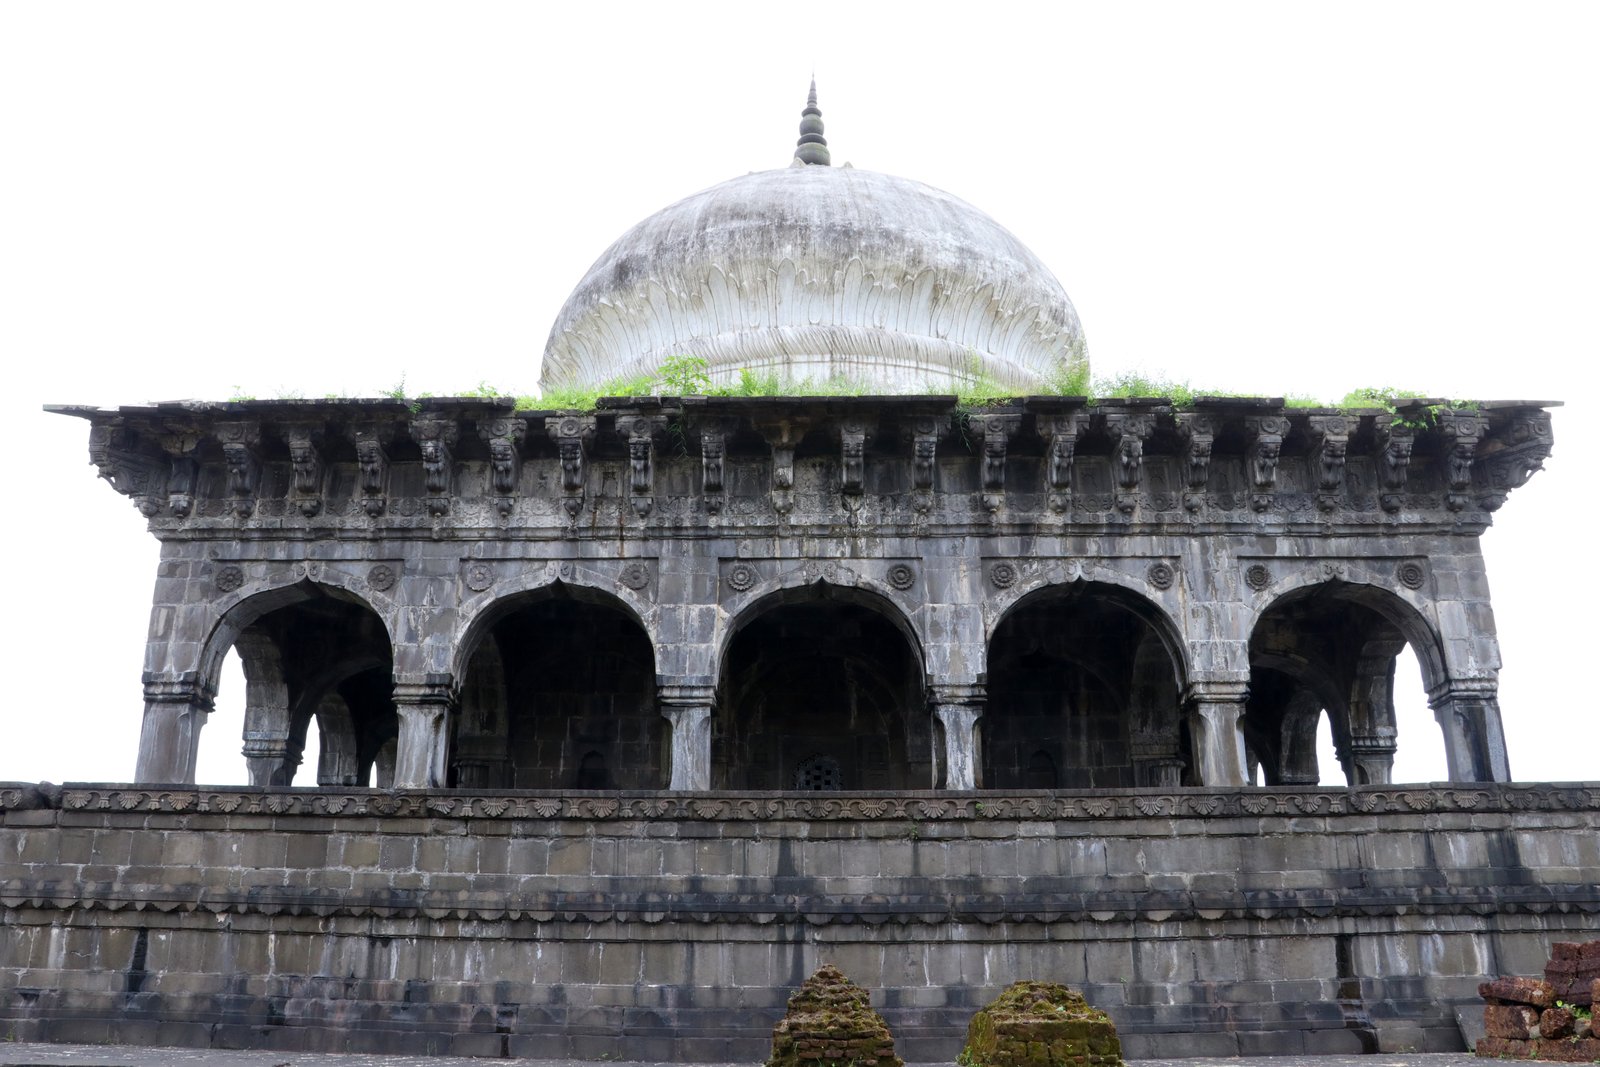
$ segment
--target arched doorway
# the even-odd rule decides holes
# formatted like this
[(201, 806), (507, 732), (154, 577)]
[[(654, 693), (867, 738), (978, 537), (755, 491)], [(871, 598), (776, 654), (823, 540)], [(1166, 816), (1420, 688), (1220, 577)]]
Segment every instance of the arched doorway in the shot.
[(1190, 759), (1186, 732), (1181, 729), (1182, 661), (1169, 623), (1151, 603), (1120, 587), (1102, 583), (1080, 582), (1039, 590), (1018, 602), (1002, 619), (989, 643), (987, 697), (981, 728), (981, 785), (986, 788), (1121, 788), (1182, 785)]
[(717, 691), (712, 750), (712, 783), (719, 789), (899, 790), (930, 787), (933, 779), (933, 738), (925, 695), (922, 656), (908, 625), (892, 604), (866, 592), (820, 584), (784, 592), (750, 607), (725, 648)]
[(459, 690), (459, 708), (452, 727), (451, 785), (467, 788), (602, 789), (655, 789), (665, 787), (665, 722), (656, 706), (654, 649), (644, 628), (620, 602), (603, 593), (559, 584), (507, 599), (476, 627)]
[[(1290, 592), (1273, 603), (1257, 621), (1250, 640), (1250, 693), (1243, 724), (1252, 779), (1267, 785), (1310, 785), (1327, 778), (1329, 769), (1319, 765), (1316, 733), (1325, 717), (1342, 777), (1350, 785), (1389, 784), (1399, 744), (1395, 707), (1398, 660), (1409, 644), (1425, 672), (1442, 673), (1436, 636), (1417, 612), (1385, 589), (1342, 582), (1331, 582)], [(1420, 688), (1418, 680), (1400, 679), (1400, 683)]]
[[(387, 630), (375, 611), (350, 593), (310, 582), (253, 596), (235, 605), (208, 656), (220, 678), (223, 655), (231, 649), (238, 657), (244, 684), (242, 743), (248, 783), (259, 788), (281, 788), (310, 780), (319, 786), (387, 785), (392, 773), (392, 759), (386, 768), (380, 754), (398, 733), (398, 722), (392, 697), (392, 654)], [(316, 728), (316, 767), (301, 766), (313, 723)], [(200, 740), (207, 748), (216, 744), (214, 731)], [(201, 760), (201, 767), (217, 766), (214, 760)]]

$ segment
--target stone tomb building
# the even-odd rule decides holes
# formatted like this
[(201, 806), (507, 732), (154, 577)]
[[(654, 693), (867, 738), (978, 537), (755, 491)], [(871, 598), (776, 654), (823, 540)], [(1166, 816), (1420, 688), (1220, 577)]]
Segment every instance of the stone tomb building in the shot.
[[(61, 410), (89, 421), (91, 461), (163, 542), (145, 661), (143, 731), (133, 785), (0, 786), (0, 1017), (17, 1037), (708, 1060), (760, 1056), (790, 989), (825, 962), (873, 989), (909, 1060), (954, 1056), (972, 1012), (1018, 978), (1079, 985), (1116, 1020), (1130, 1054), (1461, 1047), (1451, 1007), (1487, 976), (1535, 969), (1550, 938), (1593, 928), (1600, 901), (1600, 785), (1512, 785), (1495, 690), (1499, 658), (1478, 536), (1551, 451), (1549, 404), (1515, 401), (1383, 411), (1292, 408), (1273, 398), (1083, 400), (1049, 388), (1086, 365), (1077, 313), (1046, 268), (990, 218), (943, 192), (828, 161), (813, 96), (793, 167), (736, 178), (647, 218), (603, 254), (562, 309), (545, 356), (546, 386), (595, 385), (674, 367), (723, 385), (756, 376), (867, 382), (869, 396), (612, 396), (585, 410), (518, 410), (504, 399), (272, 401)], [(1449, 784), (1392, 785), (1394, 663), (1405, 645), (1415, 650), (1448, 759)], [(244, 663), (249, 788), (197, 788), (194, 755), (230, 648)], [(1314, 736), (1326, 714), (1349, 789), (1320, 787)], [(983, 380), (1018, 399), (966, 408), (952, 395)], [(318, 765), (299, 765), (315, 729)]]

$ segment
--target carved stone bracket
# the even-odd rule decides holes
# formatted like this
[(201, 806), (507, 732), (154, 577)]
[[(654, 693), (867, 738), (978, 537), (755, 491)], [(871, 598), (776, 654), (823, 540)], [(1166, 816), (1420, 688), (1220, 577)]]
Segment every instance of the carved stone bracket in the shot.
[(756, 428), (764, 437), (772, 451), (771, 498), (774, 509), (780, 516), (787, 515), (793, 508), (794, 456), (796, 447), (809, 427), (809, 420), (798, 418), (781, 418), (757, 423)]
[(735, 423), (733, 419), (712, 417), (702, 420), (697, 428), (700, 440), (702, 464), (702, 488), (705, 508), (708, 514), (716, 515), (722, 511), (725, 504), (725, 464), (726, 438), (735, 430)]
[(1385, 425), (1381, 420), (1377, 430), (1378, 452), (1376, 459), (1378, 478), (1381, 486), (1380, 505), (1387, 512), (1394, 513), (1400, 510), (1414, 443), (1414, 432), (1412, 428), (1392, 420)]
[(982, 441), (981, 466), (982, 504), (993, 515), (999, 511), (1004, 502), (1004, 481), (1008, 440), (1020, 429), (1021, 415), (1012, 413), (989, 413), (971, 416), (969, 423), (971, 430)]
[(122, 427), (95, 424), (91, 427), (89, 447), (90, 461), (95, 466), (100, 477), (107, 481), (119, 492), (129, 497), (142, 514), (149, 519), (160, 513), (167, 488), (170, 461), (163, 457), (139, 453), (131, 449), (131, 435)]
[[(159, 434), (156, 438), (168, 459), (166, 465), (166, 510), (173, 518), (184, 519), (193, 512), (198, 487), (200, 466), (198, 456), (202, 437), (201, 433), (190, 431)], [(140, 511), (152, 518), (161, 510), (160, 503), (153, 498), (140, 503)]]
[(1251, 506), (1255, 511), (1264, 512), (1271, 508), (1276, 488), (1277, 469), (1284, 435), (1288, 428), (1288, 420), (1280, 416), (1262, 416), (1248, 419), (1247, 423), (1254, 435), (1248, 453), (1249, 472), (1252, 486)]
[(1451, 511), (1462, 511), (1470, 501), (1474, 463), (1484, 427), (1483, 421), (1471, 412), (1445, 410), (1439, 414), (1437, 427), (1444, 444), (1443, 464), (1447, 484), (1446, 505)]
[(1487, 510), (1495, 511), (1503, 504), (1510, 491), (1521, 487), (1541, 468), (1552, 451), (1552, 428), (1550, 412), (1534, 409), (1517, 413), (1504, 433), (1498, 437), (1485, 441), (1480, 451), (1478, 467), (1479, 501)]
[(234, 499), (234, 511), (240, 519), (250, 518), (255, 508), (255, 499), (259, 478), (260, 423), (253, 421), (220, 422), (215, 429), (226, 462), (228, 494)]
[(1199, 413), (1180, 413), (1177, 418), (1179, 432), (1184, 444), (1184, 470), (1186, 485), (1183, 504), (1189, 512), (1198, 512), (1204, 507), (1209, 477), (1209, 470), (1215, 434), (1215, 420), (1210, 415)]
[(502, 518), (509, 518), (513, 510), (520, 474), (520, 447), (526, 432), (526, 424), (521, 418), (496, 418), (480, 424), (479, 435), (488, 447), (490, 486), (496, 496), (495, 505)]
[(841, 463), (841, 492), (847, 496), (860, 496), (864, 487), (864, 453), (873, 430), (866, 422), (855, 418), (848, 418), (839, 423), (839, 431)]
[(388, 426), (378, 423), (361, 423), (354, 428), (353, 434), (358, 470), (358, 481), (363, 511), (370, 517), (375, 518), (383, 514), (386, 506), (385, 495), (389, 458), (385, 442)]
[(322, 451), (323, 427), (319, 424), (308, 424), (289, 425), (286, 434), (292, 470), (292, 492), (302, 514), (310, 519), (322, 511), (322, 479), (325, 467)]
[(1038, 421), (1039, 431), (1047, 442), (1046, 477), (1048, 489), (1048, 505), (1055, 513), (1064, 514), (1071, 510), (1073, 486), (1073, 467), (1077, 437), (1087, 424), (1087, 413), (1077, 411), (1066, 414), (1041, 416)]
[(1350, 420), (1344, 416), (1310, 416), (1308, 421), (1314, 443), (1313, 450), (1314, 467), (1317, 478), (1317, 504), (1322, 511), (1331, 511), (1338, 507), (1344, 495), (1346, 466)]
[(661, 416), (638, 415), (627, 415), (616, 418), (616, 430), (627, 439), (629, 462), (629, 498), (631, 506), (640, 519), (648, 517), (654, 506), (653, 487), (655, 438), (666, 431), (667, 421)]
[(1154, 430), (1154, 416), (1150, 414), (1112, 413), (1106, 416), (1106, 430), (1116, 444), (1113, 459), (1113, 471), (1117, 483), (1116, 506), (1126, 516), (1137, 509), (1141, 481), (1144, 444)]
[(449, 514), (453, 460), (453, 451), (459, 435), (459, 424), (454, 418), (421, 417), (410, 420), (409, 432), (421, 449), (425, 488), (428, 493), (427, 506), (429, 513), (436, 518)]
[(586, 479), (585, 462), (588, 448), (593, 438), (596, 422), (594, 416), (565, 415), (545, 418), (546, 432), (557, 445), (561, 469), (562, 504), (569, 518), (575, 521), (582, 510)]
[(911, 442), (912, 464), (913, 507), (920, 513), (926, 513), (931, 509), (935, 475), (937, 446), (940, 422), (931, 416), (919, 416), (914, 419), (903, 435)]

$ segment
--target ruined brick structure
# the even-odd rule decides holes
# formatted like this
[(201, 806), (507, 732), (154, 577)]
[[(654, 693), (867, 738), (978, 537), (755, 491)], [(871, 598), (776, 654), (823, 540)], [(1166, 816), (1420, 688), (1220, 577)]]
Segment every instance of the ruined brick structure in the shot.
[[(1600, 786), (1513, 786), (1495, 691), (1499, 657), (1478, 535), (1551, 450), (1549, 404), (1519, 401), (1384, 411), (1289, 408), (1277, 399), (1105, 400), (1043, 395), (1045, 373), (1083, 359), (1077, 315), (1043, 267), (981, 213), (913, 182), (823, 166), (737, 178), (650, 219), (601, 258), (553, 330), (546, 377), (590, 382), (681, 350), (723, 381), (805, 352), (801, 366), (852, 367), (910, 395), (842, 397), (623, 396), (584, 410), (520, 410), (500, 399), (274, 401), (61, 410), (89, 421), (91, 460), (162, 540), (144, 673), (144, 725), (133, 785), (0, 788), (0, 1017), (17, 1036), (707, 1059), (760, 1057), (790, 990), (831, 961), (875, 993), (908, 1059), (953, 1056), (973, 1011), (1017, 978), (1070, 982), (1113, 1016), (1129, 1054), (1459, 1046), (1448, 1004), (1489, 974), (1524, 970), (1554, 934), (1591, 927), (1600, 904)], [(1414, 649), (1444, 738), (1450, 784), (1392, 786), (1394, 659)], [(245, 667), (247, 789), (197, 789), (194, 756), (230, 648)], [(964, 409), (952, 394), (976, 361), (1021, 399)], [(1350, 790), (1317, 788), (1315, 725), (1326, 713)], [(827, 215), (839, 197), (862, 206), (841, 233), (821, 223), (773, 236), (770, 218)], [(298, 766), (313, 728), (321, 760)]]

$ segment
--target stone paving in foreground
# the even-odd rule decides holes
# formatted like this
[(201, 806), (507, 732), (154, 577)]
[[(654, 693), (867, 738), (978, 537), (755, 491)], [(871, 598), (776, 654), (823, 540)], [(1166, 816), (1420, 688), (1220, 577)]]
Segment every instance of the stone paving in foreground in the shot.
[[(0, 1067), (160, 1067), (195, 1064), (207, 1067), (486, 1067), (490, 1063), (533, 1067), (594, 1067), (595, 1061), (532, 1059), (487, 1059), (463, 1057), (307, 1053), (24, 1043), (0, 1043)], [(1384, 1054), (1352, 1056), (1219, 1058), (1131, 1060), (1128, 1067), (1387, 1067), (1475, 1067), (1480, 1062), (1469, 1052), (1414, 1054)], [(680, 1067), (684, 1065), (636, 1062), (603, 1061), (610, 1067)], [(702, 1067), (757, 1067), (748, 1063), (698, 1065)], [(944, 1064), (911, 1064), (907, 1067), (950, 1067)]]

